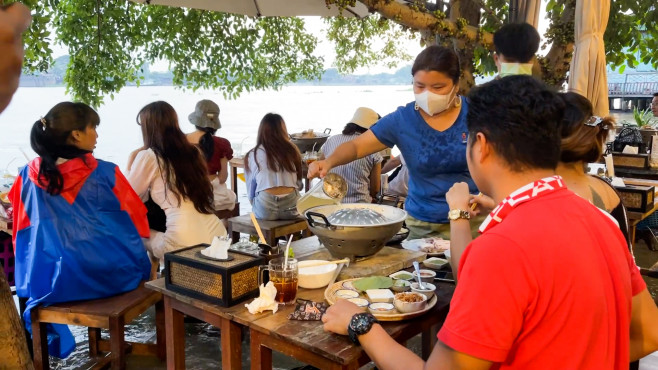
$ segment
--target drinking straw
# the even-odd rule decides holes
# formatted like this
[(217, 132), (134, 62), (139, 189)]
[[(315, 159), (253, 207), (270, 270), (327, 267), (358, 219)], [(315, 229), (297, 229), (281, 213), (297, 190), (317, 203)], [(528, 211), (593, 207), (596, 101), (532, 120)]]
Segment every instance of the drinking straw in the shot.
[(293, 235), (290, 235), (285, 251), (284, 264), (284, 270), (287, 270), (288, 262), (288, 257), (290, 245), (293, 237)]
[(318, 142), (317, 141), (313, 144), (311, 152), (314, 152), (314, 149)]

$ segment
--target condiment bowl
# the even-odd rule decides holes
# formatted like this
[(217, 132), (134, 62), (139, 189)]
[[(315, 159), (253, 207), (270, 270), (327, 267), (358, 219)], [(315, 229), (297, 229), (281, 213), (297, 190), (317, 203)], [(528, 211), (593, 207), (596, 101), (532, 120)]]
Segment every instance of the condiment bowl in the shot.
[(396, 280), (393, 285), (390, 289), (391, 289), (396, 292), (405, 292), (410, 290), (411, 284), (409, 281), (403, 280)]
[(368, 306), (368, 310), (373, 314), (377, 315), (378, 314), (389, 314), (393, 312), (394, 306), (393, 304), (389, 303), (378, 302), (376, 303), (372, 303)]
[(300, 261), (298, 264), (298, 286), (302, 288), (311, 289), (315, 289), (327, 286), (335, 273), (337, 266), (336, 264), (330, 264), (308, 267), (304, 267), (307, 265), (315, 264), (319, 262), (326, 262), (321, 260), (309, 260), (307, 261)]
[[(436, 272), (432, 270), (426, 269), (420, 269), (420, 276), (421, 280), (425, 283), (429, 283), (433, 282), (436, 275)], [(415, 281), (416, 279), (416, 271), (412, 272)]]
[[(425, 294), (418, 293), (414, 292), (408, 293), (400, 293), (395, 295), (394, 304), (395, 308), (402, 313), (407, 313), (419, 311), (425, 308), (427, 304), (428, 298)], [(401, 299), (401, 298), (405, 296), (415, 296), (420, 298), (421, 300), (417, 302), (407, 302)]]
[(425, 283), (424, 281), (423, 285), (426, 289), (424, 290), (420, 289), (418, 283), (412, 283), (411, 286), (411, 291), (425, 295), (428, 299), (428, 300), (432, 298), (432, 297), (435, 293), (436, 289), (436, 286), (430, 283)]

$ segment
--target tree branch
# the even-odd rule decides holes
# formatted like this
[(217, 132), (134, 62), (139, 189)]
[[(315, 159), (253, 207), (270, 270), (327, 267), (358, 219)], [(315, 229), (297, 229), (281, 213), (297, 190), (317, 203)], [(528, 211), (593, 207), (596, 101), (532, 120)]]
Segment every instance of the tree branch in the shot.
[(452, 21), (445, 19), (439, 19), (435, 15), (412, 9), (413, 8), (395, 1), (379, 0), (358, 0), (371, 10), (378, 13), (384, 17), (402, 25), (417, 30), (430, 30), (437, 34), (448, 37), (459, 37), (455, 35), (462, 35), (469, 41), (479, 43), (488, 49), (493, 51), (493, 34), (482, 31), (476, 27), (468, 25), (461, 25), (457, 22)]

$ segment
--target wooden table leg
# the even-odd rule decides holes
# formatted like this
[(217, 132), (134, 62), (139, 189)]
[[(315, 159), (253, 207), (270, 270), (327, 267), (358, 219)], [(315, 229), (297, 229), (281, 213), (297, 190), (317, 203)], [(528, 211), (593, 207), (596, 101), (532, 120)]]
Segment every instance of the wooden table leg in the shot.
[(222, 368), (225, 369), (240, 370), (242, 367), (241, 361), (242, 355), (241, 345), (242, 339), (242, 330), (241, 326), (230, 320), (226, 319), (222, 319), (220, 328), (221, 332), (222, 363)]
[(126, 365), (125, 361), (126, 355), (125, 350), (124, 321), (123, 317), (112, 317), (109, 322), (110, 330), (110, 349), (112, 353), (111, 370), (118, 370), (125, 369)]
[(185, 337), (183, 317), (182, 313), (172, 308), (171, 298), (167, 296), (164, 297), (165, 305), (165, 320), (167, 369), (172, 370), (185, 369)]
[(428, 359), (437, 341), (437, 337), (439, 325), (435, 325), (431, 327), (422, 331), (421, 336), (421, 354), (423, 359), (426, 360)]
[(272, 350), (266, 347), (262, 344), (262, 340), (263, 334), (253, 330), (250, 330), (250, 348), (251, 366), (251, 370), (272, 370)]
[(94, 328), (90, 327), (89, 326), (88, 331), (89, 353), (91, 357), (95, 357), (99, 355), (98, 343), (101, 338), (101, 329), (99, 328)]
[(237, 197), (237, 179), (238, 181), (237, 174), (237, 167), (233, 166), (231, 166), (231, 189), (236, 195)]
[(166, 336), (165, 319), (164, 300), (158, 301), (155, 306), (156, 312), (155, 318), (156, 320), (156, 335), (157, 355), (160, 360), (166, 360)]
[(49, 360), (47, 338), (47, 333), (46, 324), (39, 322), (38, 315), (38, 307), (34, 307), (31, 312), (31, 319), (32, 337), (34, 356), (34, 368), (38, 370), (42, 369), (47, 370), (49, 369)]

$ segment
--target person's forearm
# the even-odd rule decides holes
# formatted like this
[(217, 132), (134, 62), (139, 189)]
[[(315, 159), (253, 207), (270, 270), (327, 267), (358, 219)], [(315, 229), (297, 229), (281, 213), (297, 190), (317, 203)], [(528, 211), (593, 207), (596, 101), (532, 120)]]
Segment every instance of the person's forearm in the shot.
[(632, 298), (632, 314), (630, 328), (630, 360), (634, 361), (644, 357), (649, 354), (658, 350), (658, 309), (653, 299), (646, 288), (640, 293)]
[(351, 140), (338, 146), (330, 156), (326, 158), (326, 160), (332, 168), (341, 165), (346, 164), (358, 159), (357, 154), (357, 148)]
[(450, 263), (455, 280), (457, 281), (459, 262), (466, 247), (471, 243), (472, 239), (470, 224), (470, 221), (463, 219), (450, 221), (450, 256), (451, 260)]
[(375, 324), (368, 333), (359, 337), (359, 341), (363, 348), (379, 369), (398, 369), (402, 367), (406, 370), (419, 369), (423, 369), (425, 362), (411, 351), (398, 343), (388, 335), (380, 325)]

